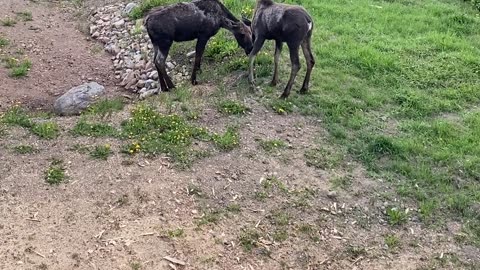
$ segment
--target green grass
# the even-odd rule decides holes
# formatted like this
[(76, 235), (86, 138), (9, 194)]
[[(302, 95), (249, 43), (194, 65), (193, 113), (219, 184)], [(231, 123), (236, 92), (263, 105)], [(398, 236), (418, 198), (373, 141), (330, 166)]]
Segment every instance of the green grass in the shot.
[(258, 246), (258, 239), (259, 241), (261, 235), (260, 234), (257, 230), (253, 229), (243, 228), (239, 236), (239, 240), (240, 244), (246, 252), (247, 251), (251, 251), (256, 247)]
[(54, 139), (58, 137), (60, 133), (60, 129), (57, 123), (53, 122), (45, 122), (41, 123), (35, 123), (31, 129), (32, 133), (36, 135), (40, 138), (49, 140)]
[[(471, 207), (480, 197), (480, 148), (478, 139), (480, 122), (480, 114), (476, 108), (480, 99), (480, 49), (477, 45), (480, 40), (480, 18), (472, 6), (461, 1), (436, 0), (416, 1), (386, 1), (362, 0), (352, 2), (304, 0), (301, 4), (313, 15), (316, 26), (312, 42), (317, 64), (312, 75), (311, 91), (305, 95), (298, 95), (295, 91), (287, 101), (278, 101), (276, 97), (282, 89), (277, 87), (271, 91), (264, 84), (266, 105), (279, 113), (296, 112), (319, 119), (331, 136), (331, 142), (338, 147), (326, 153), (307, 152), (305, 158), (310, 165), (322, 168), (334, 167), (345, 154), (362, 163), (371, 173), (387, 179), (390, 185), (394, 186), (403, 200), (418, 203), (423, 221), (443, 223), (447, 219), (458, 219), (464, 222), (475, 222)], [(303, 67), (294, 90), (299, 89), (304, 72)], [(289, 69), (280, 67), (281, 73), (287, 76)], [(475, 236), (472, 230), (468, 238), (473, 240)], [(296, 1), (283, 1), (290, 4)], [(273, 51), (269, 49), (270, 59)], [(289, 55), (284, 53), (283, 60)]]
[(37, 149), (30, 145), (18, 145), (14, 147), (14, 151), (15, 153), (24, 155), (26, 154), (30, 154), (34, 153), (38, 151)]
[(278, 114), (283, 115), (291, 113), (294, 111), (294, 104), (291, 102), (287, 100), (279, 99), (272, 99), (270, 102), (270, 107)]
[(401, 243), (399, 238), (397, 236), (393, 235), (386, 235), (384, 239), (385, 243), (390, 250), (391, 248), (391, 250), (399, 248)]
[(95, 159), (105, 160), (109, 159), (108, 158), (112, 153), (111, 146), (107, 144), (105, 145), (98, 145), (90, 152), (90, 156)]
[(307, 165), (313, 167), (320, 169), (331, 169), (336, 167), (342, 162), (342, 157), (340, 153), (328, 149), (322, 148), (317, 148), (313, 149), (310, 149), (305, 152), (304, 155)]
[(261, 140), (259, 143), (260, 147), (265, 151), (269, 153), (275, 152), (281, 149), (287, 148), (286, 147), (286, 145), (284, 141), (276, 139), (271, 139), (273, 140)]
[(45, 172), (44, 174), (44, 178), (47, 183), (51, 185), (58, 185), (61, 183), (65, 182), (67, 178), (65, 173), (65, 169), (62, 160), (58, 160), (56, 159), (51, 162), (51, 163), (49, 167)]
[(125, 105), (122, 99), (118, 98), (116, 99), (103, 99), (94, 103), (94, 104), (90, 106), (86, 112), (86, 114), (97, 115), (101, 117), (103, 117), (110, 116), (112, 113), (122, 111)]
[(30, 117), (26, 111), (20, 107), (16, 106), (14, 106), (5, 112), (0, 118), (0, 122), (1, 122), (7, 125), (14, 126), (18, 126), (26, 128), (30, 128), (33, 126), (33, 122), (30, 118)]
[(115, 128), (110, 125), (102, 123), (96, 123), (88, 122), (85, 118), (81, 118), (72, 129), (70, 133), (75, 136), (100, 137), (112, 137), (117, 136), (119, 132)]
[(388, 219), (388, 223), (391, 225), (398, 225), (405, 224), (408, 220), (408, 212), (400, 210), (401, 209), (395, 208), (388, 208), (386, 211), (386, 212)]
[(173, 230), (169, 230), (165, 233), (167, 234), (169, 238), (176, 238), (183, 237), (185, 234), (184, 230), (182, 228), (178, 228)]
[(242, 103), (239, 102), (234, 100), (221, 100), (217, 105), (218, 111), (224, 114), (229, 115), (242, 115), (248, 112), (249, 108)]
[(29, 11), (25, 11), (21, 12), (17, 12), (16, 14), (18, 18), (19, 17), (22, 21), (33, 21), (33, 17), (31, 12)]
[(13, 27), (17, 22), (13, 19), (9, 17), (7, 17), (2, 20), (0, 20), (1, 25), (4, 26), (9, 27)]
[(0, 48), (7, 46), (10, 44), (10, 41), (7, 39), (3, 37), (0, 37)]
[(239, 136), (238, 131), (236, 128), (232, 127), (228, 127), (225, 133), (223, 134), (213, 134), (212, 139), (217, 148), (218, 148), (223, 151), (229, 151), (239, 146)]
[(26, 59), (22, 61), (13, 58), (9, 58), (6, 63), (6, 67), (10, 69), (9, 76), (15, 78), (21, 78), (27, 76), (30, 69), (32, 65), (30, 61), (31, 60)]

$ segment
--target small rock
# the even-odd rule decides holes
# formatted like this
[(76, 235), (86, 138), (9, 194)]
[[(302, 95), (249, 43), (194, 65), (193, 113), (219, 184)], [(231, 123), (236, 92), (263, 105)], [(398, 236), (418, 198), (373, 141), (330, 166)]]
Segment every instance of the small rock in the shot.
[(145, 85), (145, 81), (143, 80), (139, 80), (136, 85), (137, 85), (138, 88), (143, 88)]
[(187, 58), (193, 58), (195, 56), (196, 52), (197, 51), (192, 51), (186, 54)]
[(80, 113), (87, 108), (94, 101), (96, 97), (103, 95), (105, 90), (104, 86), (101, 85), (95, 82), (92, 82), (72, 88), (54, 102), (54, 109), (57, 114), (62, 115), (75, 115)]
[(120, 28), (125, 24), (125, 20), (124, 19), (120, 19), (120, 20), (115, 22), (113, 25), (115, 28)]
[(128, 4), (127, 4), (123, 10), (123, 14), (125, 15), (129, 15), (133, 10), (135, 8), (139, 5), (137, 4), (132, 2)]
[(148, 77), (151, 79), (156, 80), (158, 80), (158, 72), (156, 71), (152, 71), (149, 75)]
[(168, 69), (173, 70), (175, 67), (175, 65), (171, 62), (167, 62), (166, 64)]
[(158, 93), (159, 92), (158, 89), (149, 89), (151, 90), (147, 90), (143, 92), (139, 95), (139, 99), (144, 99)]
[(97, 31), (93, 33), (92, 36), (94, 38), (98, 38), (100, 36), (100, 32)]
[(90, 27), (90, 33), (91, 35), (96, 32), (96, 30), (99, 28), (97, 26), (93, 25), (91, 26)]
[(327, 195), (328, 197), (332, 199), (336, 199), (338, 195), (336, 191), (329, 191)]

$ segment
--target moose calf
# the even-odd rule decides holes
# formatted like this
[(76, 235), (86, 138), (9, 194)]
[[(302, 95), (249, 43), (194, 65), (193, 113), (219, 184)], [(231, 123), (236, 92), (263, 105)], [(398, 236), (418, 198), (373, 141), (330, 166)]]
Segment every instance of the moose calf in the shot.
[[(254, 64), (255, 58), (266, 40), (275, 40), (274, 73), (271, 85), (274, 86), (278, 83), (278, 63), (284, 41), (286, 42), (289, 48), (292, 67), (290, 78), (282, 95), (281, 98), (288, 98), (293, 84), (300, 68), (299, 55), (299, 48), (301, 45), (307, 64), (307, 72), (300, 93), (306, 93), (308, 90), (311, 73), (315, 63), (314, 57), (311, 50), (311, 40), (313, 28), (313, 21), (311, 17), (303, 7), (292, 5), (274, 3), (272, 0), (258, 0), (253, 19), (251, 25), (254, 38), (253, 49), (250, 54), (250, 60), (249, 81), (255, 88), (254, 71)], [(245, 24), (251, 24), (248, 20), (244, 19)]]
[(247, 56), (252, 49), (252, 35), (250, 27), (239, 21), (219, 0), (196, 0), (188, 3), (179, 3), (158, 8), (150, 12), (145, 19), (144, 23), (154, 48), (154, 62), (157, 69), (161, 91), (167, 91), (175, 87), (167, 73), (165, 67), (166, 58), (174, 41), (180, 42), (193, 40), (197, 39), (195, 60), (191, 77), (191, 84), (197, 85), (196, 74), (200, 68), (201, 60), (207, 41), (218, 32), (220, 28), (224, 28), (233, 33), (239, 45), (244, 49)]

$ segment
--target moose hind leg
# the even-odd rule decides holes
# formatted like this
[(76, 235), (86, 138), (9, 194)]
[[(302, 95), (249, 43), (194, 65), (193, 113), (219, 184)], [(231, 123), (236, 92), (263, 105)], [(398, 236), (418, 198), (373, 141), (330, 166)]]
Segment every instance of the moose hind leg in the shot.
[(192, 85), (197, 85), (198, 83), (196, 77), (196, 75), (200, 68), (201, 64), (202, 57), (205, 49), (205, 47), (208, 41), (208, 37), (207, 39), (203, 38), (202, 39), (198, 38), (196, 46), (195, 59), (194, 63), (191, 77), (191, 81)]
[(276, 41), (275, 45), (274, 64), (274, 72), (272, 80), (270, 84), (271, 86), (275, 86), (277, 85), (279, 80), (278, 77), (278, 70), (279, 60), (280, 58), (283, 45), (283, 42), (280, 41)]
[(307, 66), (307, 70), (305, 78), (301, 90), (300, 88), (300, 93), (305, 93), (307, 92), (309, 88), (309, 84), (312, 71), (313, 68), (315, 64), (315, 60), (311, 49), (311, 35), (309, 35), (302, 43), (302, 47), (303, 53), (305, 57)]
[(283, 93), (280, 98), (284, 99), (288, 97), (290, 93), (292, 87), (299, 70), (300, 70), (299, 51), (299, 44), (291, 43), (288, 44), (289, 47), (291, 63), (291, 73), (290, 78)]
[(168, 91), (168, 88), (166, 84), (161, 71), (161, 67), (160, 62), (164, 60), (162, 60), (163, 57), (160, 52), (158, 46), (154, 45), (154, 63), (157, 70), (158, 76), (159, 85), (158, 92), (163, 91), (161, 92)]

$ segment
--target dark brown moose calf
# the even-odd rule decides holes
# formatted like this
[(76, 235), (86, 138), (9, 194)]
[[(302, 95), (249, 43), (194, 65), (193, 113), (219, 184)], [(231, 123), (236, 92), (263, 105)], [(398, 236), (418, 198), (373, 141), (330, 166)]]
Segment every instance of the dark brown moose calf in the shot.
[(178, 42), (194, 40), (197, 39), (195, 60), (191, 78), (191, 84), (196, 85), (197, 83), (196, 74), (200, 67), (202, 57), (208, 40), (218, 32), (220, 28), (224, 28), (233, 33), (238, 43), (245, 51), (248, 56), (252, 49), (252, 35), (250, 27), (240, 21), (218, 0), (196, 0), (186, 3), (179, 3), (154, 9), (146, 17), (144, 23), (154, 48), (154, 62), (158, 72), (159, 82), (161, 91), (168, 91), (175, 87), (166, 71), (165, 64), (168, 53), (174, 41)]
[[(275, 40), (276, 49), (274, 59), (274, 73), (271, 85), (274, 86), (278, 83), (278, 63), (284, 41), (286, 42), (289, 48), (292, 67), (290, 78), (282, 95), (281, 98), (288, 98), (293, 84), (300, 68), (299, 55), (299, 49), (301, 45), (307, 64), (307, 72), (300, 93), (306, 93), (308, 90), (311, 73), (315, 63), (314, 57), (311, 50), (311, 40), (313, 28), (313, 22), (311, 17), (303, 7), (292, 5), (274, 3), (272, 0), (257, 0), (257, 4), (251, 25), (254, 38), (253, 49), (250, 54), (250, 62), (249, 81), (255, 88), (254, 69), (254, 63), (256, 55), (261, 49), (266, 40)], [(243, 19), (245, 23), (249, 24), (248, 20)]]

